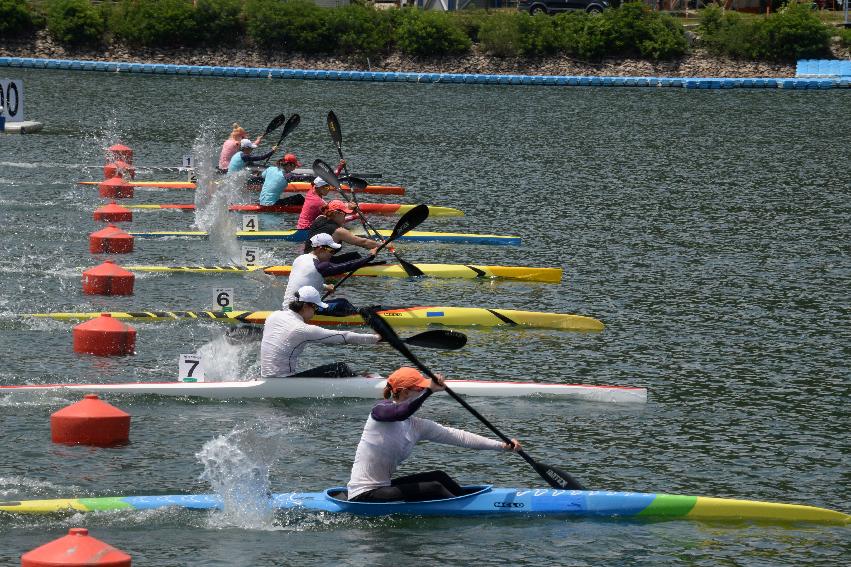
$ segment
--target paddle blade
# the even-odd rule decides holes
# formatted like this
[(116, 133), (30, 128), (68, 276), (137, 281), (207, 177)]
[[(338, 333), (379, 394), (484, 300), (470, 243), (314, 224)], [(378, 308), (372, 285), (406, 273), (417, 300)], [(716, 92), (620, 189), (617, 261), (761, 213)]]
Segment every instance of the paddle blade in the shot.
[(297, 128), (300, 123), (300, 114), (293, 114), (287, 122), (283, 129), (279, 143), (290, 134), (293, 130)]
[(267, 135), (281, 126), (286, 120), (285, 114), (281, 113), (272, 119), (269, 124), (268, 124), (264, 133), (264, 136)]
[(332, 139), (332, 140), (339, 150), (342, 144), (342, 133), (340, 128), (340, 124), (334, 112), (329, 110), (327, 117), (327, 126)]
[(315, 174), (339, 191), (341, 191), (340, 182), (329, 165), (320, 159), (314, 161), (312, 168)]
[(529, 462), (536, 471), (552, 488), (564, 490), (586, 490), (584, 486), (570, 474), (560, 469), (535, 461)]
[(431, 348), (447, 350), (456, 350), (465, 346), (467, 342), (467, 336), (457, 331), (449, 330), (430, 330), (404, 339), (404, 342), (410, 345), (427, 348)]
[(358, 192), (363, 192), (366, 188), (368, 186), (368, 182), (361, 178), (357, 177), (349, 176), (347, 179), (349, 186), (353, 193)]
[(424, 204), (420, 204), (410, 210), (401, 217), (394, 228), (388, 240), (388, 242), (397, 238), (405, 234), (420, 224), (428, 218), (429, 214), (428, 206)]
[(425, 374), (431, 378), (435, 377), (433, 373), (423, 364), (416, 357), (408, 348), (388, 323), (372, 308), (362, 308), (358, 310), (364, 320), (382, 339), (393, 347), (410, 361)]

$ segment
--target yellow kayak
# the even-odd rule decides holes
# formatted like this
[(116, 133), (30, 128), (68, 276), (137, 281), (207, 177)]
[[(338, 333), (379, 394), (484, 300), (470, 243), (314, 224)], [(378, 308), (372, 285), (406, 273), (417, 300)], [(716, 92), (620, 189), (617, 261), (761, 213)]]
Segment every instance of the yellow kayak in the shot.
[[(603, 323), (596, 319), (582, 315), (485, 308), (438, 306), (418, 306), (399, 308), (386, 308), (377, 312), (394, 327), (424, 327), (434, 325), (461, 327), (508, 327), (553, 329), (575, 331), (600, 332), (604, 329)], [(272, 311), (139, 311), (135, 312), (109, 312), (110, 316), (116, 319), (149, 322), (193, 319), (198, 320), (214, 320), (223, 322), (263, 324)], [(360, 315), (337, 317), (319, 315), (312, 319), (311, 323), (324, 326), (362, 326), (364, 322)], [(32, 313), (28, 316), (61, 320), (83, 320), (96, 318), (106, 312)]]

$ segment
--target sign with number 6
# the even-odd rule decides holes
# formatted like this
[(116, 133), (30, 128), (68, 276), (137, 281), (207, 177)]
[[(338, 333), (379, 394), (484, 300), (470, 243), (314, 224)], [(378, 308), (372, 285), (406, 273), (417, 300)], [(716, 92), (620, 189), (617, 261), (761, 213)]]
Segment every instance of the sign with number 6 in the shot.
[(234, 288), (216, 288), (214, 294), (214, 304), (216, 308), (225, 312), (230, 312), (233, 310), (234, 294)]

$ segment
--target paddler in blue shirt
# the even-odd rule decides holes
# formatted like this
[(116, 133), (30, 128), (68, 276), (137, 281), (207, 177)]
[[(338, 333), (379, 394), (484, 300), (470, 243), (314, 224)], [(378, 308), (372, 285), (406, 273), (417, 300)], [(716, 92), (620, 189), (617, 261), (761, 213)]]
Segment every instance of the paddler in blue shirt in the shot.
[(265, 154), (256, 156), (251, 155), (253, 149), (257, 149), (257, 144), (246, 138), (241, 140), (240, 145), (240, 151), (235, 154), (231, 159), (228, 169), (228, 174), (235, 173), (244, 170), (249, 163), (264, 161), (270, 157), (277, 149), (277, 145), (273, 146), (271, 150)]
[(259, 204), (264, 206), (281, 205), (303, 205), (305, 201), (305, 196), (300, 194), (293, 195), (283, 198), (281, 196), (292, 177), (292, 173), (295, 168), (301, 165), (294, 154), (288, 153), (282, 158), (276, 161), (274, 165), (267, 168), (261, 174), (264, 180), (261, 192), (259, 198)]

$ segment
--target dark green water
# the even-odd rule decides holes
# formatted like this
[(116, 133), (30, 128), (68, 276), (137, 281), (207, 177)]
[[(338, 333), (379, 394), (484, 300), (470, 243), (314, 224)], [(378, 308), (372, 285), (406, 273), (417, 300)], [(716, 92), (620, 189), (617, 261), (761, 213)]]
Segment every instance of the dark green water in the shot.
[[(542, 461), (560, 465), (594, 488), (669, 492), (802, 503), (851, 512), (848, 291), (851, 286), (849, 176), (850, 92), (714, 91), (508, 87), (186, 79), (26, 70), (13, 73), (25, 80), (28, 117), (47, 124), (42, 135), (0, 137), (0, 343), (2, 384), (174, 379), (179, 354), (201, 350), (221, 377), (257, 376), (256, 347), (226, 346), (220, 326), (208, 324), (138, 324), (137, 356), (121, 360), (74, 355), (69, 324), (13, 318), (26, 312), (210, 308), (215, 287), (235, 287), (238, 308), (275, 308), (282, 289), (244, 276), (140, 276), (131, 298), (86, 297), (80, 293), (80, 271), (101, 262), (87, 251), (98, 191), (74, 185), (80, 179), (99, 179), (101, 172), (57, 164), (102, 164), (102, 147), (119, 139), (135, 150), (139, 165), (175, 165), (195, 144), (196, 157), (214, 154), (235, 120), (257, 133), (277, 112), (300, 112), (303, 123), (288, 142), (304, 162), (337, 159), (323, 122), (327, 110), (334, 109), (342, 122), (346, 157), (357, 171), (377, 171), (410, 189), (403, 201), (459, 207), (465, 218), (432, 220), (426, 229), (522, 235), (523, 247), (406, 245), (400, 248), (409, 261), (563, 266), (563, 284), (380, 281), (348, 283), (345, 295), (357, 303), (466, 305), (589, 314), (607, 323), (603, 334), (585, 335), (551, 331), (469, 330), (469, 347), (454, 353), (420, 352), (427, 363), (448, 376), (647, 386), (650, 398), (645, 408), (534, 399), (474, 399), (473, 404)], [(363, 519), (296, 514), (267, 518), (165, 512), (65, 518), (0, 518), (0, 565), (16, 565), (20, 554), (79, 526), (132, 555), (138, 565), (392, 565), (409, 562), (456, 565), (711, 565), (844, 564), (851, 549), (848, 527), (546, 519)], [(130, 446), (108, 450), (55, 446), (50, 443), (49, 415), (76, 398), (16, 395), (0, 397), (0, 499), (196, 492), (210, 491), (201, 460), (225, 470), (228, 483), (246, 473), (245, 459), (268, 466), (272, 491), (313, 490), (345, 482), (370, 402), (251, 401), (213, 402), (146, 397), (107, 398), (133, 415)], [(422, 444), (400, 472), (443, 468), (461, 480), (536, 487), (541, 481), (519, 458)], [(201, 264), (227, 261), (222, 242), (146, 240), (122, 264)], [(331, 359), (349, 358), (356, 367), (387, 373), (404, 361), (390, 348), (330, 348)], [(432, 399), (421, 415), (484, 434), (483, 428), (450, 399)], [(194, 217), (174, 212), (136, 212), (132, 229), (187, 230)], [(136, 202), (192, 202), (189, 192), (137, 192)], [(264, 258), (285, 263), (295, 255), (292, 244), (264, 245)], [(303, 367), (326, 360), (315, 350), (304, 358)]]

